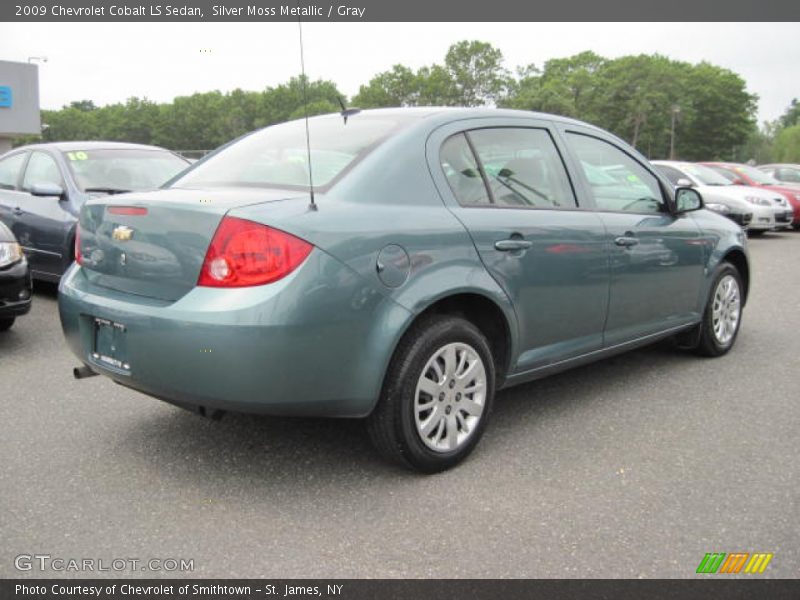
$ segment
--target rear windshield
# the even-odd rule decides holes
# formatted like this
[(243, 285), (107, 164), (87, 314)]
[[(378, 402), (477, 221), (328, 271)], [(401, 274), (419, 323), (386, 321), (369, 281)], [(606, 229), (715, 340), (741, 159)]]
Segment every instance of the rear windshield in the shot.
[[(272, 187), (305, 187), (309, 186), (308, 153), (304, 120), (297, 120), (268, 127), (249, 135), (225, 148), (201, 163), (173, 183), (172, 187), (239, 186)], [(311, 151), (311, 164), (314, 187), (326, 187), (388, 137), (410, 121), (412, 117), (353, 115), (346, 121), (340, 114), (309, 119), (309, 132)]]
[(106, 191), (113, 192), (136, 191), (158, 188), (190, 165), (188, 162), (169, 151), (156, 149), (92, 149), (62, 152), (76, 183), (82, 191)]

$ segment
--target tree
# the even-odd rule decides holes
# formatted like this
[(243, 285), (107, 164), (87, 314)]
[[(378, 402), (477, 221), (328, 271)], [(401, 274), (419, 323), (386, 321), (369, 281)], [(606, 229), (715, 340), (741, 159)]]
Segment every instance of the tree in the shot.
[(737, 148), (746, 142), (749, 136), (756, 130), (755, 113), (757, 106), (757, 96), (747, 93), (745, 80), (732, 71), (704, 62), (694, 66), (689, 72), (684, 95), (686, 102), (691, 108), (691, 118), (686, 122), (679, 139), (681, 157), (691, 160), (733, 159)]
[(779, 126), (782, 128), (788, 128), (800, 124), (800, 102), (795, 98), (793, 98), (789, 106), (785, 112), (779, 119)]
[(775, 139), (774, 151), (776, 160), (780, 162), (791, 163), (800, 163), (800, 124), (781, 129)]
[(488, 43), (479, 41), (462, 41), (451, 45), (445, 57), (444, 70), (449, 77), (451, 84), (450, 90), (454, 103), (465, 106), (481, 106), (494, 104), (501, 99), (509, 87), (509, 74), (503, 66), (503, 56), (501, 51)]
[(606, 64), (607, 60), (588, 50), (571, 57), (548, 60), (541, 71), (533, 64), (519, 70), (519, 81), (512, 87), (510, 96), (502, 103), (507, 107), (538, 111), (580, 118), (594, 122), (595, 98), (599, 81), (596, 73)]
[(358, 94), (353, 98), (353, 104), (361, 108), (386, 107), (401, 107), (418, 105), (420, 93), (420, 79), (412, 70), (405, 66), (398, 64), (393, 66), (391, 70), (380, 73), (374, 77), (365, 85), (360, 86)]

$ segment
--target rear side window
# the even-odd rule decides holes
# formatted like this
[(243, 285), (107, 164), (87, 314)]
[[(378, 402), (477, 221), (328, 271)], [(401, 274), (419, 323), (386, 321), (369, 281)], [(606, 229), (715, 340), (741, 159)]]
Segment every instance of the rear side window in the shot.
[(575, 208), (576, 202), (563, 163), (548, 132), (540, 129), (506, 128), (473, 130), (468, 134), (482, 166), (494, 202), (497, 206), (544, 208)]
[(62, 178), (57, 165), (54, 159), (48, 155), (41, 152), (33, 152), (27, 166), (22, 186), (25, 191), (30, 190), (33, 185), (38, 184), (47, 184), (62, 185)]
[(440, 157), (443, 170), (458, 201), (463, 205), (477, 205), (522, 208), (576, 208), (576, 201), (561, 158), (549, 133), (543, 129), (523, 128), (489, 128), (476, 130), (450, 137), (443, 146)]
[(567, 141), (583, 170), (594, 197), (596, 207), (600, 210), (620, 212), (651, 213), (667, 212), (668, 208), (662, 194), (657, 178), (629, 155), (610, 143), (587, 135), (567, 133)]
[(464, 134), (458, 134), (447, 139), (441, 148), (440, 159), (442, 168), (453, 193), (461, 205), (469, 206), (480, 205), (489, 206), (491, 201), (477, 162)]
[(26, 156), (25, 151), (20, 153), (10, 156), (0, 161), (0, 189), (14, 190), (16, 188), (20, 172)]

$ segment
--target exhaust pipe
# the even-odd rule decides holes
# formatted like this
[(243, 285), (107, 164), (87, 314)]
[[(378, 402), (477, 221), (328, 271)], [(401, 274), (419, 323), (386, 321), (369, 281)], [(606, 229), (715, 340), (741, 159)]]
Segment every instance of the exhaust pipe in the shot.
[(91, 369), (85, 365), (73, 368), (73, 375), (75, 379), (83, 379), (99, 375)]

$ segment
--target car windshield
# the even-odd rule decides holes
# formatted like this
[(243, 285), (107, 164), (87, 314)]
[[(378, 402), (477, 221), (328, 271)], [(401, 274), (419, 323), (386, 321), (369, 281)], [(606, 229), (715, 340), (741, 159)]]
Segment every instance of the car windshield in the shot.
[(693, 177), (703, 185), (716, 186), (721, 186), (732, 185), (731, 181), (722, 175), (710, 168), (703, 165), (691, 164), (681, 165), (681, 169), (686, 173)]
[(736, 166), (732, 169), (738, 173), (740, 173), (759, 184), (766, 185), (775, 185), (781, 183), (771, 176), (753, 167), (743, 165), (741, 166)]
[(158, 188), (181, 171), (188, 167), (189, 163), (178, 156), (166, 150), (152, 149), (90, 149), (62, 152), (77, 185), (83, 191), (113, 192), (134, 191)]
[[(296, 120), (268, 127), (252, 134), (224, 148), (195, 167), (173, 183), (172, 187), (236, 186), (276, 187), (307, 187), (309, 183), (308, 154), (305, 120)], [(357, 115), (351, 116), (346, 120), (339, 114), (313, 118), (308, 121), (313, 182), (315, 187), (326, 187), (346, 170), (364, 157), (390, 135), (409, 121), (409, 117)]]

